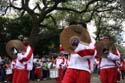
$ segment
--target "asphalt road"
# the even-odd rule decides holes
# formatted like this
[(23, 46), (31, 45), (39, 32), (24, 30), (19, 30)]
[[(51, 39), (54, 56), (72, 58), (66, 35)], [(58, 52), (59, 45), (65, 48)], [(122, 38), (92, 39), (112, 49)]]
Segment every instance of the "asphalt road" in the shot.
[[(53, 79), (49, 80), (43, 80), (38, 82), (36, 81), (30, 81), (30, 83), (55, 83), (57, 82)], [(91, 83), (101, 83), (99, 79), (99, 75), (93, 75), (91, 81)], [(119, 83), (125, 83), (125, 79), (124, 82), (122, 81)]]

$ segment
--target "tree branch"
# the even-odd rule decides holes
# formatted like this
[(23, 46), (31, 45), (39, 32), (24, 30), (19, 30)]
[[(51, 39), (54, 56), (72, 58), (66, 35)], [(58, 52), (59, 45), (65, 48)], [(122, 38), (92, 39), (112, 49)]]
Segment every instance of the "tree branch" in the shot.
[(22, 0), (22, 8), (26, 11), (32, 16), (36, 13), (31, 9), (28, 7), (29, 1), (30, 0)]
[(51, 12), (52, 11), (57, 8), (57, 5), (61, 2), (58, 1), (57, 3), (56, 1), (52, 7), (48, 7), (48, 8), (45, 12), (45, 14), (47, 14)]
[(9, 7), (8, 5), (7, 8), (5, 10), (4, 14), (1, 14), (4, 16), (6, 14)]
[(42, 21), (45, 16), (46, 18), (46, 15), (57, 8), (57, 5), (61, 2), (59, 0), (57, 1), (55, 1), (53, 6), (51, 7), (46, 7), (48, 8), (44, 7), (43, 9), (45, 10), (41, 11), (41, 13), (39, 21), (40, 23)]
[(52, 15), (48, 15), (48, 16), (45, 17), (48, 18), (50, 17), (53, 21), (55, 26), (57, 23), (55, 19)]
[(15, 6), (11, 4), (10, 5), (9, 7), (11, 7), (17, 10), (21, 11), (23, 8), (20, 8)]
[(79, 11), (75, 9), (64, 7), (58, 7), (54, 10), (62, 10), (75, 12), (80, 14), (87, 11), (90, 5), (100, 0), (92, 0), (88, 2), (86, 6), (83, 10)]
[(97, 3), (92, 12), (90, 18), (85, 22), (90, 22), (91, 21), (96, 9), (97, 9), (98, 5), (98, 3)]
[(24, 9), (21, 14), (21, 17), (24, 15), (25, 11)]
[(36, 8), (40, 9), (39, 10), (39, 11), (43, 11), (42, 10), (39, 4), (37, 2), (36, 4)]
[(47, 8), (47, 4), (46, 0), (42, 0), (42, 2), (45, 8), (46, 6)]

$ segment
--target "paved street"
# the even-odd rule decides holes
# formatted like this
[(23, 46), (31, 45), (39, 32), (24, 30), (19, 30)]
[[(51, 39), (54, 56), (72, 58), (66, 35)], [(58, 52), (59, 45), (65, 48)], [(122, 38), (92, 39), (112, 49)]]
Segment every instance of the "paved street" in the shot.
[[(57, 82), (53, 79), (49, 79), (51, 80), (42, 80), (38, 82), (36, 81), (30, 81), (30, 83), (55, 83)], [(93, 75), (91, 81), (91, 83), (101, 83), (99, 79), (99, 76), (97, 75)], [(118, 83), (125, 83), (125, 79), (124, 82), (122, 81)], [(7, 82), (10, 83), (12, 82)], [(0, 83), (2, 83), (1, 81)]]
[[(37, 82), (38, 81), (32, 81), (29, 83), (55, 83), (57, 82), (53, 79), (51, 80), (45, 80)], [(97, 75), (93, 75), (92, 78), (91, 83), (101, 83), (99, 80), (99, 76)], [(125, 80), (124, 82), (122, 81), (119, 83), (125, 83)]]

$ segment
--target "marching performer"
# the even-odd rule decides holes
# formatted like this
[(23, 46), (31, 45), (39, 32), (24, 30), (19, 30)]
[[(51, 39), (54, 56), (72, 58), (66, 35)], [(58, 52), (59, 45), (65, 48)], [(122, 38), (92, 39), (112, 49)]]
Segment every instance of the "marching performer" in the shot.
[[(63, 79), (63, 83), (90, 83), (91, 77), (91, 73), (93, 69), (94, 59), (94, 55), (96, 55), (95, 44), (95, 40), (93, 38), (89, 37), (88, 39), (90, 40), (90, 43), (86, 43), (77, 41), (77, 38), (75, 41), (75, 38), (74, 39), (74, 41), (72, 41), (72, 45), (74, 45), (77, 47), (74, 49), (74, 53), (73, 51), (69, 56), (68, 62), (68, 66), (65, 74)], [(83, 24), (81, 25), (83, 26), (79, 25), (75, 25), (71, 26), (73, 25), (69, 26), (72, 27), (70, 28), (75, 27), (75, 30), (77, 31), (75, 32), (83, 33), (81, 32), (80, 32), (83, 28), (84, 28), (88, 28), (87, 27), (85, 23)], [(80, 28), (82, 28), (82, 29), (80, 29), (80, 31), (78, 31), (78, 29), (76, 29), (77, 27)], [(83, 38), (83, 40), (87, 40), (85, 39)], [(73, 36), (74, 37), (76, 37), (74, 36)], [(72, 39), (72, 36), (71, 38)]]
[(14, 73), (12, 83), (29, 83), (30, 70), (32, 70), (33, 66), (33, 52), (31, 46), (29, 44), (29, 39), (26, 37), (24, 37), (23, 42), (25, 46), (25, 52), (21, 53), (18, 53), (18, 49), (14, 48), (13, 51), (16, 55), (17, 53), (17, 57), (16, 60)]
[(61, 45), (60, 46), (60, 52), (56, 59), (54, 61), (53, 66), (58, 69), (59, 75), (56, 79), (56, 82), (58, 83), (62, 83), (62, 82), (64, 75), (67, 64), (66, 59), (64, 55), (66, 53)]
[[(99, 65), (100, 71), (100, 77), (101, 83), (117, 83), (117, 73), (118, 73), (117, 69), (120, 65), (120, 55), (118, 49), (113, 50), (113, 51), (110, 49), (104, 49), (103, 52), (105, 55), (105, 56), (101, 58), (100, 67)], [(111, 38), (109, 36), (105, 36), (101, 39), (104, 40), (109, 40), (110, 42)]]

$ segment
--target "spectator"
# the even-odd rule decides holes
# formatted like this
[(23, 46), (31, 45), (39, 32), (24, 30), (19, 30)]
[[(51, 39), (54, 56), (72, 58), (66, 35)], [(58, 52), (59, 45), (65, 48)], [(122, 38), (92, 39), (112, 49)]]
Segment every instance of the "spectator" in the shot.
[(42, 73), (43, 77), (42, 75), (43, 80), (47, 80), (49, 78), (48, 73), (49, 73), (47, 61), (43, 61), (42, 70), (43, 75)]
[(12, 81), (12, 72), (13, 74), (12, 70), (11, 65), (8, 63), (5, 64), (6, 70), (6, 81), (9, 82), (7, 81)]
[(5, 64), (5, 57), (3, 56), (1, 57), (0, 68), (0, 81), (2, 82), (6, 81), (6, 77)]
[(120, 70), (121, 72), (121, 76), (122, 80), (125, 80), (125, 60), (123, 59), (121, 59), (121, 66)]
[(35, 67), (35, 73), (37, 81), (40, 81), (41, 77), (42, 70), (42, 66), (41, 59), (37, 59), (36, 63), (34, 64), (36, 64)]
[(64, 75), (66, 67), (66, 58), (63, 56), (64, 50), (62, 54), (62, 51), (61, 53), (62, 49), (59, 54), (58, 53), (58, 57), (54, 60), (53, 66), (57, 69), (58, 69), (59, 75), (56, 79), (56, 82), (58, 83), (62, 83), (62, 82)]

